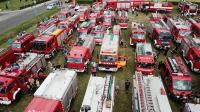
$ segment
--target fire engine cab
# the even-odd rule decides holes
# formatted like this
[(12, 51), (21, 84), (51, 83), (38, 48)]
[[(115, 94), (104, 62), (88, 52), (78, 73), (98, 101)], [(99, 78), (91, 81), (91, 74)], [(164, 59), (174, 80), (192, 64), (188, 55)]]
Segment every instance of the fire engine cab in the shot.
[(77, 91), (77, 81), (76, 76), (77, 78), (77, 73), (74, 71), (73, 71), (66, 69), (57, 69), (49, 74), (48, 76), (34, 94), (34, 97), (24, 111), (25, 112), (68, 112), (70, 109), (70, 105), (73, 98), (75, 98)]
[(166, 94), (166, 92), (164, 86), (160, 77), (152, 76), (142, 76), (144, 75), (140, 72), (136, 72), (134, 77), (133, 80), (133, 89), (132, 102), (132, 112), (172, 112), (172, 110), (170, 106), (168, 98)]
[(92, 12), (96, 13), (97, 15), (97, 17), (101, 17), (102, 16), (104, 11), (104, 7), (103, 4), (96, 2), (97, 3), (93, 3), (92, 8)]
[(89, 34), (92, 29), (92, 24), (89, 20), (89, 22), (84, 22), (81, 24), (80, 25), (78, 29), (77, 30), (78, 34), (77, 32), (78, 37), (82, 37), (80, 36)]
[(192, 3), (185, 0), (181, 0), (178, 5), (178, 9), (186, 15), (197, 15), (198, 13), (198, 4)]
[(119, 37), (118, 35), (110, 34), (105, 34), (103, 39), (101, 48), (100, 53), (99, 66), (99, 70), (104, 71), (112, 71), (116, 72), (118, 69), (119, 68), (124, 67), (126, 63), (124, 61), (120, 61), (119, 50)]
[(144, 28), (143, 24), (136, 22), (132, 22), (132, 33), (130, 35), (130, 45), (137, 45), (135, 44), (142, 42), (140, 43), (144, 43), (146, 39), (146, 32)]
[(114, 21), (116, 15), (114, 11), (109, 10), (105, 10), (107, 11), (104, 11), (104, 16), (103, 14), (104, 21), (103, 22), (104, 26), (108, 27), (112, 27), (112, 21)]
[(164, 62), (161, 68), (161, 74), (163, 81), (165, 84), (170, 96), (175, 98), (175, 99), (184, 101), (185, 100), (188, 98), (188, 94), (189, 96), (192, 92), (192, 79), (185, 64), (181, 58), (180, 56), (175, 56), (171, 57), (167, 57)]
[(107, 75), (104, 77), (100, 77), (90, 76), (90, 77), (87, 88), (85, 94), (80, 111), (81, 112), (113, 112), (114, 110), (113, 108), (114, 106), (115, 87), (115, 77), (110, 76), (112, 75)]
[(59, 12), (57, 16), (60, 21), (64, 21), (65, 20), (71, 16), (73, 16), (75, 14), (75, 10), (72, 8), (67, 8), (63, 9)]
[(196, 72), (200, 72), (200, 39), (198, 38), (184, 38), (183, 40), (182, 38), (181, 47), (180, 45), (183, 57), (184, 58), (186, 62), (189, 66), (191, 70)]
[(65, 31), (66, 30), (60, 29), (59, 29), (54, 25), (53, 25), (47, 29), (43, 32), (42, 33), (38, 38), (34, 39), (33, 43), (33, 47), (32, 51), (36, 53), (45, 54), (45, 58), (48, 59), (53, 58), (55, 55), (57, 50), (58, 50), (62, 47), (63, 43), (66, 39), (66, 37), (68, 37)]
[(190, 37), (191, 33), (190, 24), (182, 19), (178, 17), (172, 17), (165, 15), (164, 18), (165, 23), (168, 25), (174, 38), (174, 41), (178, 43), (182, 43), (181, 42), (182, 39), (188, 37), (186, 38)]
[(68, 69), (72, 69), (78, 72), (82, 72), (86, 71), (87, 66), (89, 63), (92, 57), (92, 53), (94, 49), (95, 45), (95, 41), (93, 36), (89, 35), (86, 38), (82, 39), (78, 39), (77, 43), (72, 47), (69, 53), (65, 56), (66, 62), (66, 66)]
[(128, 19), (129, 21), (128, 16), (128, 12), (126, 11), (118, 11), (117, 20), (118, 26), (119, 24), (121, 28), (128, 28)]
[(152, 50), (151, 44), (149, 43), (137, 43), (136, 46), (136, 53), (135, 57), (136, 61), (136, 71), (142, 72), (144, 74), (150, 75), (154, 74), (155, 70), (154, 67), (155, 63), (156, 59), (155, 61), (155, 56)]
[(8, 64), (8, 63), (1, 67), (0, 74), (0, 104), (4, 104), (8, 105), (12, 103), (11, 102), (15, 100), (19, 97), (18, 95), (23, 91), (27, 91), (27, 86), (25, 82), (28, 82), (29, 77), (30, 79), (30, 74), (37, 73), (42, 69), (44, 69), (46, 66), (46, 62), (44, 56), (45, 55), (39, 54), (31, 53), (27, 53), (25, 54), (20, 56), (20, 57), (16, 62), (12, 64)]
[[(57, 25), (58, 29), (62, 29), (66, 31), (68, 37), (71, 35), (73, 31), (74, 27), (74, 26), (73, 22), (72, 22), (68, 20), (64, 20), (66, 21), (62, 21)], [(68, 39), (70, 38), (66, 38)]]
[(32, 42), (35, 38), (36, 37), (32, 34), (25, 34), (20, 37), (17, 37), (16, 41), (15, 39), (14, 42), (10, 45), (12, 46), (12, 50), (16, 53), (23, 53), (30, 50), (32, 47)]
[(91, 33), (94, 35), (96, 45), (97, 44), (102, 44), (102, 39), (103, 41), (105, 31), (105, 27), (102, 25), (98, 25), (94, 27)]
[[(172, 44), (173, 37), (169, 27), (166, 24), (163, 20), (164, 19), (159, 19), (159, 17), (157, 17), (157, 19), (155, 19), (156, 17), (154, 16), (154, 20), (153, 18), (149, 23), (149, 30), (148, 30), (150, 34), (150, 39), (153, 41), (156, 48), (163, 49), (170, 48)], [(156, 13), (155, 15), (159, 16)]]
[(7, 63), (14, 63), (16, 61), (16, 57), (11, 47), (7, 47), (9, 48), (0, 48), (0, 65), (2, 66), (6, 64)]
[(196, 37), (200, 38), (200, 19), (195, 19), (197, 20), (190, 18), (189, 17), (189, 21), (191, 24), (192, 34), (193, 32), (194, 37)]

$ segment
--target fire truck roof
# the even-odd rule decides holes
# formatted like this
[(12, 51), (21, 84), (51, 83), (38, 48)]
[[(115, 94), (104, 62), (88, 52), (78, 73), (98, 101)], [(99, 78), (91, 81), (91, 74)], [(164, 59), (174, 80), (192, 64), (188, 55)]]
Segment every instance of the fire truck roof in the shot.
[(171, 17), (173, 18), (169, 18), (169, 19), (174, 26), (179, 29), (190, 29), (190, 28), (189, 25), (190, 27), (189, 23), (188, 23), (182, 19), (177, 17)]
[(110, 34), (105, 34), (103, 39), (101, 48), (100, 53), (101, 54), (113, 54), (114, 55), (118, 53), (119, 41), (119, 36), (118, 35)]
[(69, 17), (70, 22), (71, 21), (75, 21), (79, 16), (80, 15), (74, 15), (71, 17)]
[(160, 77), (152, 76), (145, 76), (140, 72), (136, 72), (135, 75), (134, 82), (133, 82), (135, 87), (134, 94), (135, 99), (139, 105), (138, 106), (137, 108), (141, 111), (156, 112), (172, 112), (164, 87), (162, 81)]
[(87, 49), (88, 48), (79, 46), (76, 46), (72, 47), (67, 57), (74, 58), (80, 58), (84, 57), (87, 51)]
[[(56, 110), (56, 108), (59, 102), (58, 100), (51, 100), (38, 97), (34, 97), (26, 108), (24, 112), (39, 112), (37, 111), (44, 112), (55, 112)], [(45, 104), (46, 105), (41, 105), (41, 104)]]
[(91, 13), (90, 16), (90, 18), (95, 17), (97, 17), (97, 13)]
[[(85, 94), (82, 104), (81, 109), (83, 109), (83, 108), (88, 106), (92, 109), (89, 111), (94, 112), (100, 112), (101, 109), (101, 112), (111, 112), (112, 110), (112, 105), (114, 105), (113, 102), (110, 102), (111, 107), (107, 109), (105, 104), (106, 100), (114, 101), (113, 97), (114, 83), (115, 78), (109, 76), (103, 77), (98, 77), (90, 76), (90, 77), (87, 88)], [(102, 98), (104, 95), (105, 99)]]
[(14, 80), (15, 79), (7, 77), (1, 76), (0, 77), (0, 87), (5, 87), (11, 84)]
[(200, 104), (188, 103), (184, 104), (188, 106), (187, 108), (189, 110), (186, 112), (200, 112)]
[(46, 42), (50, 41), (53, 37), (54, 36), (44, 35), (40, 35), (39, 37), (34, 39), (34, 41), (41, 41)]
[(61, 70), (56, 70), (50, 73), (48, 76), (37, 90), (34, 94), (34, 96), (48, 99), (60, 100), (64, 100), (63, 99), (65, 96), (68, 90), (71, 85), (73, 80), (75, 79), (77, 74), (76, 73), (76, 72), (71, 70), (65, 69), (59, 69)]
[(153, 55), (152, 47), (150, 43), (137, 43), (136, 48), (137, 55)]
[(167, 60), (168, 63), (170, 68), (171, 68), (173, 75), (181, 76), (185, 75), (189, 76), (189, 73), (187, 68), (185, 64), (181, 58), (180, 56), (175, 56), (172, 58), (173, 57), (168, 57)]
[(16, 39), (13, 43), (22, 43), (26, 41), (31, 38), (34, 38), (34, 35), (30, 34), (27, 34), (23, 35), (23, 36)]
[(93, 30), (95, 31), (93, 32), (104, 32), (105, 28), (103, 25), (99, 25), (95, 26)]
[(3, 54), (4, 55), (9, 52), (13, 52), (12, 51), (11, 47), (7, 47), (9, 48), (0, 48), (0, 58)]

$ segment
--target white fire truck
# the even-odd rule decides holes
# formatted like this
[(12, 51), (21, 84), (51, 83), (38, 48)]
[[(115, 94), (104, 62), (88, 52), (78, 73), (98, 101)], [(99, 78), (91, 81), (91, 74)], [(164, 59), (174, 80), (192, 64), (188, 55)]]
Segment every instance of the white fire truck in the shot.
[(68, 112), (70, 108), (70, 105), (72, 100), (75, 96), (77, 92), (77, 78), (76, 80), (77, 73), (74, 71), (66, 69), (61, 69), (58, 69), (49, 74), (48, 76), (34, 94), (34, 97), (26, 108), (24, 112)]
[(90, 76), (90, 77), (87, 88), (82, 105), (80, 111), (81, 112), (113, 112), (114, 101), (115, 85), (115, 77), (113, 77), (110, 75), (106, 75), (106, 77), (100, 77)]
[(162, 81), (160, 77), (152, 76), (145, 76), (140, 72), (136, 72), (134, 77), (133, 80), (133, 91), (132, 104), (133, 102), (132, 108), (132, 112), (172, 112), (168, 99), (168, 98), (165, 91)]
[(124, 61), (119, 61), (119, 35), (107, 34), (105, 34), (104, 37), (101, 48), (100, 53), (99, 66), (99, 70), (104, 71), (112, 71), (117, 72), (115, 71), (119, 70), (117, 69), (122, 67), (125, 66)]

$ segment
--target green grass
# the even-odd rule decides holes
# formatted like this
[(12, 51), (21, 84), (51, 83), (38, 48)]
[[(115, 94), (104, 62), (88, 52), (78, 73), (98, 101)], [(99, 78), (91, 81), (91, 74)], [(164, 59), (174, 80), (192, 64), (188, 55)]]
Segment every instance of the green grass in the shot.
[[(19, 25), (15, 26), (17, 27), (12, 28), (9, 30), (5, 32), (0, 35), (0, 46), (3, 47), (1, 46), (6, 46), (6, 43), (8, 39), (14, 39), (19, 32), (24, 31), (33, 32), (33, 30), (35, 30), (35, 26), (38, 22), (43, 20), (45, 18), (51, 16), (59, 11), (61, 9), (56, 9), (58, 8), (51, 10), (50, 10), (43, 13), (38, 16), (28, 20)], [(34, 31), (34, 35), (35, 33), (36, 31)]]
[[(125, 93), (124, 87), (124, 83), (126, 79), (128, 79), (132, 81), (132, 76), (134, 75), (135, 69), (134, 56), (134, 52), (133, 48), (128, 46), (127, 48), (120, 48), (120, 55), (123, 56), (126, 54), (129, 56), (128, 65), (128, 66), (114, 73), (109, 73), (116, 77), (116, 85), (120, 86), (119, 92), (115, 95), (115, 99), (114, 112), (131, 112), (131, 108), (132, 100), (131, 102), (132, 96), (131, 89), (130, 89), (128, 94)], [(71, 105), (71, 110), (75, 110), (75, 112), (78, 112), (81, 106), (85, 93), (87, 86), (88, 81), (91, 73), (90, 70), (84, 73), (78, 73), (77, 80), (78, 78), (78, 92), (76, 96)], [(146, 26), (149, 20), (150, 14), (146, 15), (142, 13), (138, 13), (140, 14), (136, 17), (135, 15), (130, 14), (129, 19), (129, 25), (128, 29), (122, 31), (122, 34), (120, 38), (124, 38), (122, 39), (125, 40), (128, 45), (129, 43), (129, 35), (131, 32), (130, 26), (132, 21), (137, 21), (144, 22)], [(3, 110), (8, 110), (14, 112), (22, 112), (25, 107), (27, 106), (30, 101), (32, 97), (28, 96), (29, 95), (24, 95), (19, 101), (8, 106), (6, 106), (0, 105), (0, 111)], [(200, 79), (198, 74), (194, 73), (190, 73), (193, 79), (193, 91), (198, 92), (200, 91), (199, 87), (200, 83)], [(64, 55), (60, 53), (58, 53), (55, 59), (51, 61), (56, 64), (62, 64), (63, 66), (64, 60)], [(180, 110), (180, 105), (170, 99), (170, 104), (172, 108), (173, 112), (179, 112)], [(96, 60), (96, 56), (99, 52), (100, 50), (100, 46), (96, 46), (93, 55), (93, 60)], [(99, 72), (98, 71), (97, 76), (105, 76), (106, 72)], [(164, 59), (166, 57), (162, 54), (161, 54), (158, 60), (159, 61)], [(179, 13), (176, 9), (171, 13), (175, 16)], [(72, 40), (76, 39), (76, 32), (74, 32), (72, 36)], [(35, 27), (31, 27), (29, 30), (30, 32), (35, 29), (33, 28)], [(147, 35), (147, 41), (150, 42), (150, 41)], [(159, 72), (157, 69), (157, 73), (159, 74)], [(155, 48), (154, 51), (156, 52)], [(170, 53), (167, 54), (170, 55)]]
[[(18, 10), (19, 8), (20, 7), (26, 5), (34, 3), (33, 2), (33, 0), (29, 0), (26, 2), (25, 0), (21, 0), (21, 3), (20, 0), (3, 0), (5, 1), (1, 1), (0, 4), (0, 9), (5, 10)], [(6, 9), (6, 4), (8, 4), (8, 9)]]

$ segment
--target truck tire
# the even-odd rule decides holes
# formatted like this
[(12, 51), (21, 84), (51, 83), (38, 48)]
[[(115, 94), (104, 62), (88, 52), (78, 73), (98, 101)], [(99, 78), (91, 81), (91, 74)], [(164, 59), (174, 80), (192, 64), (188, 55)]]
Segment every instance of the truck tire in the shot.
[(188, 64), (191, 71), (194, 71), (193, 68), (192, 64), (189, 62), (189, 64)]
[(16, 95), (14, 101), (14, 102), (18, 102), (22, 96), (22, 91), (19, 91)]

